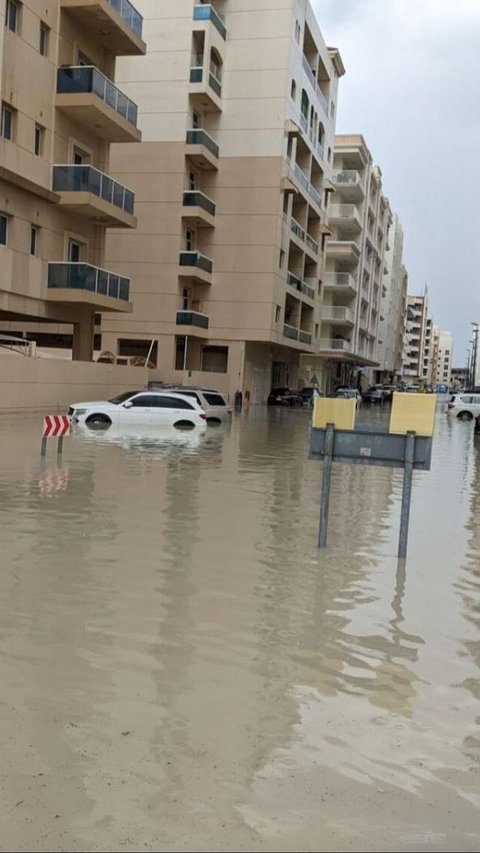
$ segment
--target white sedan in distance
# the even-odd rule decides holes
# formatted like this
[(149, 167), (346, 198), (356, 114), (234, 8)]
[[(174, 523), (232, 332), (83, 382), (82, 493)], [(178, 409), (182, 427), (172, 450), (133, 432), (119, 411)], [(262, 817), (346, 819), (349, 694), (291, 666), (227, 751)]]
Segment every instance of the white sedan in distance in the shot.
[(142, 390), (125, 392), (108, 401), (95, 401), (79, 402), (71, 404), (68, 411), (73, 423), (84, 424), (89, 427), (108, 427), (113, 424), (119, 426), (133, 424), (140, 426), (173, 426), (179, 428), (193, 428), (205, 430), (207, 426), (206, 414), (199, 404), (194, 400), (173, 392), (165, 391)]

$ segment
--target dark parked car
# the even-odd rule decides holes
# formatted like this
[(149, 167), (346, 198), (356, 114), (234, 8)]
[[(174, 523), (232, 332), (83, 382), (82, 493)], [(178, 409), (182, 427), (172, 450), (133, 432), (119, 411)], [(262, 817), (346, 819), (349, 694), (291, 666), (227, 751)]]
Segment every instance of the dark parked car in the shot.
[(277, 387), (272, 389), (267, 399), (267, 405), (279, 405), (295, 407), (296, 406), (302, 406), (304, 401), (300, 393), (291, 389), (284, 387)]
[(303, 400), (304, 405), (313, 405), (313, 396), (315, 390), (319, 397), (320, 396), (323, 397), (324, 393), (315, 388), (311, 387), (303, 387), (299, 393)]
[(383, 404), (385, 401), (385, 396), (382, 388), (377, 387), (371, 387), (362, 393), (362, 401), (369, 403)]

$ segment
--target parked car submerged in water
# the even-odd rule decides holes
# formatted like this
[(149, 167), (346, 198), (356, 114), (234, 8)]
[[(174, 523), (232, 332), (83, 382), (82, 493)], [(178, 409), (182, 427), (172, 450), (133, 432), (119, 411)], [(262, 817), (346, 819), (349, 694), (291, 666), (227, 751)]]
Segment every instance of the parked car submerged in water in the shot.
[(232, 414), (232, 409), (228, 404), (226, 400), (221, 393), (213, 389), (209, 389), (185, 386), (161, 386), (153, 381), (149, 383), (148, 388), (172, 392), (195, 400), (207, 415), (207, 424), (219, 424), (223, 422), (229, 422)]
[(356, 403), (356, 408), (359, 408), (362, 402), (362, 398), (360, 392), (356, 389), (345, 388), (341, 388), (335, 392), (335, 398), (351, 399), (355, 399)]
[(382, 388), (375, 386), (373, 386), (362, 393), (362, 400), (368, 403), (383, 404), (386, 398), (384, 392)]
[(274, 387), (271, 391), (267, 399), (267, 405), (277, 405), (294, 407), (303, 405), (304, 401), (301, 393), (286, 387)]
[(68, 409), (68, 413), (74, 423), (84, 424), (89, 427), (100, 427), (107, 428), (111, 425), (132, 424), (150, 426), (173, 426), (179, 428), (189, 428), (206, 429), (207, 416), (197, 401), (169, 391), (142, 390), (144, 391), (127, 391), (108, 401), (91, 401), (72, 403)]

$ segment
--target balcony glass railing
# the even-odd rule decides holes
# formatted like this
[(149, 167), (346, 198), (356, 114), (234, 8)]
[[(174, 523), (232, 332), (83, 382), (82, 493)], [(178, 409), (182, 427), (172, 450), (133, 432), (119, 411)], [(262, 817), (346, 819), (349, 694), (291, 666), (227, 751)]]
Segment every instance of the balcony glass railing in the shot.
[(296, 328), (288, 324), (284, 324), (283, 331), (283, 336), (293, 340), (298, 340), (299, 330)]
[(356, 291), (357, 285), (355, 278), (350, 273), (344, 272), (331, 272), (325, 274), (324, 283), (326, 287), (347, 287)]
[(204, 145), (214, 156), (219, 157), (219, 147), (212, 137), (203, 129), (188, 129), (186, 136), (186, 144), (193, 144)]
[(310, 65), (304, 54), (302, 57), (302, 63), (303, 67), (306, 72), (310, 82), (325, 113), (328, 117), (328, 101), (326, 96), (321, 89), (316, 79), (316, 74), (314, 69)]
[(306, 243), (312, 251), (316, 254), (318, 254), (319, 250), (319, 245), (317, 241), (315, 240), (307, 233), (305, 237), (305, 241)]
[(196, 191), (184, 191), (183, 196), (183, 206), (196, 206), (200, 207), (212, 215), (215, 215), (216, 206), (214, 202), (207, 196), (203, 192), (194, 190)]
[(291, 220), (290, 227), (292, 232), (303, 241), (305, 240), (305, 232), (301, 225), (292, 217)]
[(120, 16), (130, 27), (137, 36), (142, 37), (143, 23), (143, 18), (131, 3), (127, 0), (106, 0), (115, 10)]
[(340, 306), (323, 306), (322, 313), (322, 319), (326, 321), (338, 321), (350, 323), (353, 323), (354, 319), (353, 312), (348, 307)]
[(215, 68), (211, 68), (209, 75), (209, 85), (217, 95), (219, 97), (221, 97), (221, 93), (222, 89), (220, 79), (217, 71)]
[(301, 330), (299, 330), (298, 338), (299, 342), (305, 343), (307, 344), (311, 344), (311, 334), (305, 331)]
[(351, 352), (351, 346), (349, 342), (342, 339), (320, 339), (319, 344), (320, 350), (327, 350), (336, 351)]
[(227, 30), (221, 17), (211, 4), (199, 4), (194, 6), (193, 17), (194, 20), (210, 20), (222, 37), (224, 39), (226, 39)]
[(211, 274), (213, 270), (213, 264), (212, 260), (198, 251), (181, 251), (179, 260), (180, 266), (185, 266), (189, 267), (193, 266), (201, 269)]
[(59, 289), (83, 290), (112, 298), (128, 301), (129, 297), (129, 291), (130, 279), (86, 263), (60, 262), (50, 262), (48, 266), (48, 288)]
[(176, 325), (181, 325), (196, 326), (201, 328), (208, 329), (209, 325), (209, 317), (198, 312), (188, 311), (180, 310), (182, 311), (177, 311), (176, 318)]
[(130, 214), (134, 212), (134, 193), (97, 169), (89, 165), (54, 165), (53, 170), (53, 178), (52, 187), (54, 192), (89, 192)]
[(360, 219), (358, 208), (352, 204), (336, 204), (330, 206), (329, 213), (329, 217), (332, 221), (332, 219)]
[(305, 191), (315, 203), (320, 207), (322, 206), (322, 194), (314, 187), (312, 185), (298, 163), (293, 163), (293, 165), (289, 159), (289, 163), (293, 173), (294, 178), (297, 180)]
[(138, 107), (106, 77), (95, 66), (70, 66), (59, 68), (57, 72), (57, 94), (79, 94), (92, 93), (96, 95), (116, 112), (130, 123), (136, 127), (137, 125)]
[(361, 177), (358, 171), (354, 170), (344, 170), (334, 174), (333, 179), (334, 183), (343, 185), (348, 184), (352, 184), (361, 186)]
[(288, 285), (292, 286), (299, 292), (303, 293), (310, 298), (313, 299), (315, 295), (315, 291), (312, 287), (299, 277), (294, 274), (290, 272), (287, 272), (287, 281)]

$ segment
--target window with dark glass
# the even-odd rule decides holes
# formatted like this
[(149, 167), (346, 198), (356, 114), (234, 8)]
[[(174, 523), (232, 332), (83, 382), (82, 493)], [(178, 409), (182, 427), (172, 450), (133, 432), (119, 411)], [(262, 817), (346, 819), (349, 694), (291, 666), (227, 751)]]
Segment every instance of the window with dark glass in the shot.
[(39, 40), (39, 51), (42, 56), (48, 56), (49, 32), (49, 27), (41, 21), (40, 25)]
[(18, 32), (20, 9), (20, 4), (15, 0), (7, 0), (5, 18), (5, 25), (14, 33)]
[(8, 218), (4, 214), (0, 214), (0, 245), (7, 245), (7, 236)]
[(38, 242), (38, 228), (32, 225), (30, 228), (30, 255), (36, 256), (37, 252)]
[(43, 150), (44, 128), (37, 124), (35, 124), (34, 135), (34, 151), (35, 155), (39, 156), (42, 154)]
[(1, 110), (1, 122), (0, 129), (2, 137), (11, 140), (13, 137), (14, 125), (13, 110), (3, 102)]

